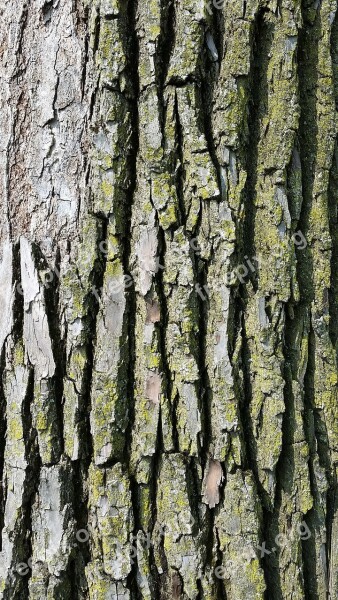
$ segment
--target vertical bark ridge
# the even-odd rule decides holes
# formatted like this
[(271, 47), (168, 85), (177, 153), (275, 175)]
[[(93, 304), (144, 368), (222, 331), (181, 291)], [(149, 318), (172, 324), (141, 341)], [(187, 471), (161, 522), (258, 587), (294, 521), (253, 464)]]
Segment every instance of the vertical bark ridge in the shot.
[[(10, 582), (11, 575), (10, 568), (15, 561), (16, 547), (12, 556), (14, 544), (10, 542), (9, 538), (15, 528), (20, 530), (20, 518), (18, 526), (15, 516), (8, 515), (8, 498), (12, 493), (13, 503), (20, 511), (24, 494), (25, 476), (25, 459), (24, 444), (17, 448), (16, 456), (20, 467), (16, 488), (13, 495), (13, 483), (8, 478), (12, 479), (10, 460), (8, 451), (13, 445), (13, 438), (10, 431), (16, 418), (18, 418), (18, 425), (20, 429), (21, 417), (20, 410), (23, 399), (22, 394), (15, 406), (17, 414), (9, 416), (7, 412), (14, 399), (6, 394), (6, 358), (5, 345), (11, 333), (13, 325), (13, 254), (14, 250), (10, 241), (11, 231), (10, 184), (9, 178), (10, 170), (10, 157), (14, 142), (13, 135), (15, 111), (11, 114), (10, 98), (13, 90), (18, 62), (18, 50), (25, 25), (27, 12), (26, 7), (15, 16), (11, 14), (10, 4), (2, 8), (0, 20), (1, 24), (0, 44), (4, 49), (1, 56), (1, 83), (2, 91), (0, 117), (2, 136), (0, 156), (1, 174), (1, 211), (5, 218), (1, 221), (1, 296), (2, 312), (0, 320), (1, 388), (1, 430), (2, 435), (1, 454), (1, 555), (7, 558), (1, 561), (0, 589), (2, 595), (8, 595), (8, 589), (11, 585), (15, 588), (22, 583), (19, 578), (14, 576)], [(9, 27), (12, 31), (11, 44), (7, 44)], [(13, 579), (19, 580), (15, 583)]]
[[(328, 192), (329, 212), (330, 232), (332, 243), (331, 266), (331, 286), (329, 292), (329, 321), (331, 343), (337, 354), (337, 345), (338, 297), (337, 293), (338, 285), (336, 264), (338, 260), (338, 236), (337, 219), (338, 213), (337, 178), (338, 157), (337, 152), (337, 135), (335, 145), (330, 173), (329, 187)], [(338, 528), (338, 492), (337, 469), (336, 464), (333, 469), (328, 497), (327, 516), (329, 567), (329, 592), (332, 598), (338, 594), (338, 562), (337, 558)], [(332, 25), (330, 45), (336, 112), (338, 104), (338, 73), (337, 69), (338, 65), (338, 12), (336, 10), (334, 19)]]
[[(251, 357), (250, 371), (251, 381), (246, 383), (251, 396), (250, 408), (251, 438), (254, 442), (253, 456), (258, 468), (258, 488), (262, 495), (264, 515), (263, 539), (271, 550), (263, 557), (268, 590), (279, 598), (302, 594), (297, 572), (292, 573), (287, 551), (280, 553), (274, 541), (276, 534), (285, 532), (285, 524), (278, 522), (279, 504), (281, 500), (283, 487), (287, 487), (287, 475), (280, 480), (278, 466), (283, 454), (282, 442), (289, 414), (284, 415), (285, 409), (283, 391), (288, 375), (282, 350), (285, 325), (285, 312), (291, 297), (294, 284), (294, 272), (295, 257), (291, 236), (294, 232), (291, 222), (290, 207), (287, 200), (287, 190), (286, 169), (290, 161), (294, 142), (294, 132), (298, 122), (296, 64), (297, 33), (300, 22), (299, 8), (284, 3), (277, 8), (271, 7), (270, 13), (263, 9), (258, 19), (256, 64), (259, 69), (254, 86), (258, 91), (254, 96), (251, 124), (256, 119), (256, 130), (252, 132), (256, 139), (257, 154), (249, 158), (249, 169), (247, 193), (255, 199), (252, 217), (246, 220), (250, 228), (246, 232), (247, 254), (255, 252), (257, 263), (257, 279), (254, 283), (254, 294), (249, 291), (246, 307), (245, 331), (247, 342), (246, 358)], [(291, 534), (293, 548), (299, 546), (294, 524)], [(283, 151), (275, 133), (278, 128), (278, 139), (283, 139)], [(280, 60), (282, 46), (284, 51), (282, 64)], [(265, 252), (273, 246), (274, 250), (272, 254)], [(286, 408), (291, 407), (290, 402), (286, 402)], [(258, 356), (263, 363), (256, 362)]]
[[(308, 233), (308, 224), (313, 186), (313, 170), (312, 165), (316, 149), (317, 137), (316, 111), (315, 100), (316, 71), (318, 58), (317, 30), (312, 27), (303, 8), (303, 26), (300, 33), (298, 64), (299, 64), (299, 83), (301, 112), (299, 133), (302, 174), (303, 204), (299, 222), (301, 230), (307, 239)], [(314, 460), (317, 460), (313, 410), (313, 403), (314, 385), (312, 372), (314, 368), (313, 351), (313, 332), (310, 326), (308, 338), (309, 352), (308, 364), (304, 381), (305, 389), (305, 416), (306, 432), (310, 450), (310, 470), (311, 494), (314, 500), (314, 508), (306, 517), (306, 521), (312, 532), (322, 521), (321, 509), (318, 505), (318, 496), (316, 480), (314, 473)], [(306, 597), (313, 598), (318, 596), (316, 576), (313, 572), (313, 565), (316, 561), (315, 537), (311, 537), (309, 544), (303, 543), (303, 554)], [(298, 275), (301, 296), (309, 311), (311, 319), (311, 302), (313, 294), (311, 284), (311, 279), (306, 277), (309, 264), (312, 271), (312, 255), (309, 246), (305, 249), (305, 256), (299, 256)], [(310, 64), (312, 68), (310, 73)]]
[[(335, 267), (338, 260), (338, 233), (337, 222), (338, 206), (337, 187), (338, 183), (337, 160), (337, 139), (336, 141), (331, 171), (330, 170), (329, 195), (330, 230), (332, 241), (331, 276), (331, 285), (329, 301), (330, 329), (330, 337), (332, 345), (337, 351), (337, 318), (338, 314), (337, 310), (338, 306), (337, 301), (337, 271)], [(327, 518), (328, 538), (330, 550), (329, 585), (330, 593), (333, 598), (338, 592), (338, 566), (336, 557), (337, 555), (337, 516), (338, 506), (337, 502), (338, 494), (337, 469), (335, 466), (331, 479), (328, 499)], [(337, 15), (335, 19), (335, 25), (337, 22)]]
[[(1, 552), (3, 558), (1, 562), (1, 593), (4, 598), (19, 597), (23, 594), (28, 595), (28, 583), (31, 571), (27, 568), (24, 577), (17, 572), (16, 565), (31, 556), (31, 528), (32, 506), (39, 479), (40, 459), (36, 442), (36, 433), (32, 428), (32, 417), (30, 407), (33, 397), (33, 370), (23, 364), (24, 349), (22, 340), (23, 336), (23, 305), (20, 294), (12, 292), (15, 299), (12, 308), (14, 312), (13, 327), (6, 339), (6, 350), (2, 356), (2, 374), (1, 393), (3, 405), (3, 433), (4, 445), (2, 451), (2, 470), (1, 474), (3, 503), (2, 508), (2, 520)], [(13, 246), (13, 282), (20, 281), (18, 246)], [(13, 465), (17, 476), (12, 474)], [(12, 511), (14, 505), (17, 511)]]
[[(258, 151), (260, 116), (260, 107), (265, 109), (260, 96), (266, 91), (267, 66), (266, 62), (269, 49), (267, 33), (267, 26), (264, 22), (265, 9), (259, 9), (254, 17), (250, 33), (250, 44), (251, 48), (250, 63), (250, 68), (248, 72), (248, 81), (243, 81), (242, 86), (247, 88), (248, 98), (247, 102), (248, 116), (243, 128), (247, 127), (246, 136), (242, 135), (240, 148), (244, 158), (244, 166), (246, 173), (245, 183), (242, 193), (244, 208), (243, 223), (239, 221), (239, 234), (242, 238), (242, 247), (239, 251), (238, 262), (245, 262), (245, 256), (249, 258), (256, 270), (258, 261), (255, 257), (254, 234), (254, 228), (256, 209), (256, 196)], [(245, 287), (243, 280), (233, 301), (237, 311), (236, 311), (239, 322), (237, 329), (241, 338), (240, 345), (241, 349), (240, 354), (241, 360), (240, 369), (237, 375), (239, 392), (242, 388), (242, 397), (239, 402), (244, 433), (245, 447), (245, 465), (249, 466), (254, 474), (258, 490), (262, 494), (263, 504), (263, 510), (266, 503), (264, 499), (265, 494), (259, 480), (257, 462), (257, 443), (254, 435), (253, 424), (250, 412), (250, 405), (252, 398), (252, 385), (250, 377), (250, 371), (251, 355), (248, 340), (246, 321), (244, 313), (247, 308), (250, 287), (248, 291), (246, 287), (251, 285), (253, 290), (257, 290), (257, 272), (249, 272), (248, 283)], [(257, 77), (260, 85), (256, 85)]]
[[(134, 194), (137, 147), (137, 108), (133, 106), (137, 96), (136, 66), (138, 62), (135, 43), (135, 2), (109, 4), (102, 2), (92, 8), (92, 66), (94, 77), (92, 84), (91, 134), (95, 149), (90, 158), (89, 180), (93, 213), (103, 220), (105, 235), (98, 248), (106, 255), (103, 266), (103, 286), (98, 290), (99, 308), (96, 325), (96, 341), (93, 356), (93, 372), (91, 380), (91, 430), (93, 438), (93, 460), (89, 469), (88, 519), (91, 530), (91, 559), (86, 568), (90, 597), (129, 597), (135, 587), (131, 573), (135, 570), (130, 544), (134, 526), (133, 513), (136, 507), (132, 483), (127, 474), (130, 450), (130, 433), (133, 421), (133, 407), (134, 305), (133, 294), (129, 293), (131, 278), (129, 274), (131, 208)], [(106, 503), (113, 507), (107, 512)], [(119, 122), (117, 131), (114, 126), (115, 121)], [(117, 516), (120, 522), (114, 525)], [(96, 533), (96, 523), (100, 527)], [(108, 419), (108, 432), (105, 426)]]
[[(331, 273), (322, 267), (323, 258), (328, 255), (331, 262), (332, 242), (330, 238), (328, 189), (336, 133), (333, 77), (329, 42), (327, 49), (325, 41), (330, 39), (336, 7), (325, 3), (317, 10), (303, 5), (304, 28), (302, 34), (303, 45), (300, 49), (300, 80), (304, 113), (301, 122), (301, 142), (304, 148), (302, 159), (303, 167), (304, 211), (302, 215), (303, 227), (310, 249), (312, 276), (303, 279), (301, 288), (311, 303), (311, 314), (312, 330), (310, 347), (312, 352), (311, 367), (315, 374), (308, 375), (310, 406), (309, 420), (312, 480), (314, 503), (314, 510), (310, 512), (308, 522), (313, 532), (311, 556), (305, 558), (307, 592), (310, 598), (329, 593), (327, 536), (332, 526), (332, 493), (327, 494), (330, 483), (334, 485), (334, 473), (336, 434), (332, 426), (336, 418), (330, 411), (330, 407), (335, 405), (336, 386), (334, 382), (336, 375), (336, 356), (330, 336), (329, 293)], [(328, 228), (325, 236), (318, 232), (327, 222)], [(308, 41), (313, 38), (311, 50)], [(312, 72), (306, 70), (311, 63)], [(311, 566), (316, 562), (315, 572)]]
[[(296, 140), (287, 170), (286, 187), (290, 217), (290, 232), (294, 240), (294, 250), (292, 255), (290, 298), (285, 306), (285, 322), (283, 348), (284, 358), (283, 376), (285, 381), (284, 393), (285, 409), (282, 430), (282, 447), (276, 470), (276, 490), (274, 506), (269, 529), (271, 544), (277, 551), (272, 560), (274, 567), (280, 574), (280, 597), (304, 598), (304, 575), (299, 567), (302, 563), (302, 549), (300, 535), (302, 519), (305, 514), (312, 509), (313, 503), (310, 486), (309, 472), (307, 463), (309, 459), (309, 448), (306, 441), (303, 418), (304, 408), (304, 377), (307, 366), (309, 323), (309, 307), (304, 303), (296, 276), (296, 266), (305, 248), (297, 246), (297, 235), (300, 235), (299, 220), (302, 202), (301, 167)], [(303, 260), (302, 267), (306, 266)]]
[[(156, 480), (163, 443), (161, 425), (163, 413), (170, 439), (170, 415), (166, 390), (165, 358), (161, 328), (163, 304), (159, 289), (160, 268), (162, 251), (159, 232), (159, 215), (157, 202), (166, 174), (162, 164), (162, 145), (161, 124), (163, 105), (157, 82), (156, 68), (158, 57), (158, 46), (161, 34), (161, 4), (155, 1), (150, 8), (138, 3), (136, 15), (136, 31), (139, 59), (138, 71), (139, 83), (138, 109), (139, 115), (138, 131), (139, 143), (136, 170), (137, 174), (131, 225), (131, 270), (134, 276), (136, 301), (135, 340), (135, 402), (134, 425), (131, 435), (131, 463), (132, 475), (135, 480), (135, 502), (136, 518), (134, 535), (135, 542), (136, 580), (139, 592), (144, 598), (151, 598), (158, 590), (159, 582), (151, 545), (144, 542), (144, 536), (150, 536), (154, 528), (155, 514)], [(148, 126), (153, 107), (152, 126)], [(148, 125), (142, 128), (142, 121)]]
[(175, 23), (176, 17), (175, 2), (167, 2), (167, 0), (161, 0), (160, 7), (160, 34), (159, 34), (156, 46), (155, 63), (155, 76), (160, 106), (160, 115), (162, 135), (164, 132), (164, 124), (165, 110), (164, 95), (165, 83), (167, 76), (170, 60), (175, 38)]
[[(229, 395), (227, 401), (229, 415), (225, 414), (225, 419), (217, 421), (223, 410), (222, 391), (222, 378), (210, 376), (217, 401), (213, 406), (214, 423), (213, 438), (217, 440), (216, 432), (221, 424), (227, 432), (230, 444), (225, 446), (225, 458), (228, 471), (222, 504), (216, 514), (215, 528), (222, 553), (222, 562), (226, 570), (225, 588), (228, 597), (244, 598), (248, 595), (263, 595), (265, 587), (263, 574), (254, 550), (258, 543), (261, 515), (255, 484), (249, 471), (245, 471), (241, 480), (238, 469), (242, 466), (247, 469), (244, 444), (242, 436), (248, 433), (243, 427), (239, 396), (241, 385), (241, 366), (240, 313), (237, 307), (238, 281), (232, 269), (242, 262), (241, 224), (243, 217), (243, 195), (247, 175), (243, 149), (248, 141), (247, 125), (249, 100), (248, 96), (253, 33), (258, 3), (253, 4), (247, 14), (243, 15), (243, 7), (226, 4), (223, 11), (224, 30), (223, 35), (224, 48), (220, 52), (220, 72), (214, 110), (214, 130), (216, 137), (216, 151), (221, 170), (221, 181), (222, 199), (226, 200), (224, 235), (219, 229), (219, 239), (224, 238), (223, 244), (228, 261), (223, 277), (228, 283), (232, 297), (227, 300), (228, 307), (225, 319), (225, 332), (230, 336), (223, 349), (224, 342), (221, 335), (219, 341), (220, 356), (224, 355), (218, 368), (225, 380)], [(246, 514), (246, 506), (252, 503), (253, 511), (247, 543), (243, 545), (242, 540), (245, 533), (236, 521), (226, 518), (238, 501), (241, 515)], [(220, 244), (215, 257), (216, 274), (222, 259)], [(211, 350), (216, 324), (211, 323), (208, 346)], [(210, 314), (217, 314), (218, 307), (210, 302)], [(244, 486), (243, 498), (239, 499), (239, 490)], [(228, 535), (231, 529), (237, 533), (235, 537)], [(219, 285), (215, 288), (216, 299)]]

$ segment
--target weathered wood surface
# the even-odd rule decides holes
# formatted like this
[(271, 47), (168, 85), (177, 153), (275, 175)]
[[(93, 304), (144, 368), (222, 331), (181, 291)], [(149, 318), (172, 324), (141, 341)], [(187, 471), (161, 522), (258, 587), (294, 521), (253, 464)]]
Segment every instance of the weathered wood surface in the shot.
[(337, 141), (338, 69), (337, 0), (0, 0), (0, 369), (0, 599), (176, 600), (333, 600), (338, 598), (338, 408), (337, 385), (338, 291), (338, 164)]

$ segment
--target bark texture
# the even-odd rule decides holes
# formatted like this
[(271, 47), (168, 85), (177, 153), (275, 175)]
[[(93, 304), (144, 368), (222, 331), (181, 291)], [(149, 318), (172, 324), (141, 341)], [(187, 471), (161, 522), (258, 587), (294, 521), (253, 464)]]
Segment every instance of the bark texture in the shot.
[(338, 354), (338, 18), (335, 0), (0, 0), (0, 372), (0, 598), (42, 600), (333, 600), (338, 598)]

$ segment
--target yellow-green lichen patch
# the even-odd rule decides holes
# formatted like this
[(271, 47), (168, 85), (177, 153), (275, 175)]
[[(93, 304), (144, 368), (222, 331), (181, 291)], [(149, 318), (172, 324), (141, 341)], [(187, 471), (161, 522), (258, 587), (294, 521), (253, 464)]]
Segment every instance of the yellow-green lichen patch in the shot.
[(102, 560), (104, 572), (116, 580), (124, 580), (131, 571), (131, 533), (134, 526), (128, 477), (124, 474), (120, 464), (116, 464), (114, 467), (105, 469), (91, 467), (89, 478), (89, 502), (90, 520), (93, 524), (92, 533), (92, 546), (93, 560)]
[(194, 519), (190, 507), (187, 486), (187, 469), (182, 454), (163, 455), (158, 483), (157, 504), (157, 529), (163, 531), (164, 538), (163, 542), (170, 575), (174, 570), (178, 570), (188, 595), (196, 598), (197, 591), (196, 579), (201, 576), (201, 559), (198, 542), (192, 535)]
[(237, 472), (228, 476), (222, 509), (216, 517), (215, 523), (222, 553), (222, 562), (226, 582), (227, 592), (231, 597), (242, 600), (249, 598), (261, 599), (265, 590), (264, 574), (258, 560), (255, 557), (255, 550), (259, 543), (260, 514), (257, 494), (252, 476), (244, 473)]
[(33, 425), (36, 428), (38, 435), (40, 455), (42, 459), (43, 464), (50, 464), (56, 461), (59, 456), (60, 450), (60, 435), (56, 409), (55, 394), (52, 381), (42, 380), (40, 382), (36, 382), (34, 388), (34, 400), (32, 409)]

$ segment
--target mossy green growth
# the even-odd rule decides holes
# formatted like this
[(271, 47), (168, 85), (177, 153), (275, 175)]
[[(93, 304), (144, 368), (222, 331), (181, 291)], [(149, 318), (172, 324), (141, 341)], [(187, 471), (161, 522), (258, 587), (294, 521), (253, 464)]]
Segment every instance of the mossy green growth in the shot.
[(131, 570), (130, 545), (130, 539), (134, 524), (131, 503), (131, 497), (128, 476), (123, 472), (122, 465), (118, 463), (112, 467), (104, 469), (100, 467), (91, 466), (89, 473), (89, 505), (90, 515), (96, 526), (92, 531), (93, 539), (93, 559), (103, 559), (103, 565), (105, 572), (117, 580), (122, 580), (127, 577)]
[(116, 383), (107, 377), (104, 383), (104, 392), (93, 395), (92, 404), (92, 423), (94, 450), (95, 457), (101, 462), (104, 454), (106, 459), (121, 457), (124, 447), (125, 442), (124, 437), (124, 432), (126, 421), (126, 414), (125, 409), (119, 406), (123, 399), (119, 388)]
[(70, 363), (67, 372), (69, 378), (76, 382), (82, 379), (83, 374), (85, 367), (87, 363), (87, 355), (86, 351), (84, 347), (78, 347), (71, 353)]
[(120, 74), (124, 70), (126, 61), (121, 37), (119, 27), (117, 20), (101, 20), (99, 46), (96, 56), (98, 69), (102, 71), (102, 74), (105, 80), (112, 83), (118, 80)]
[(138, 499), (139, 505), (140, 525), (144, 531), (148, 531), (151, 523), (152, 515), (152, 501), (149, 486), (139, 486), (139, 495)]
[(67, 273), (62, 274), (62, 287), (70, 297), (71, 315), (71, 320), (74, 320), (83, 316), (85, 310), (84, 307), (84, 301), (85, 295), (83, 289), (79, 280), (77, 276), (75, 266), (67, 271)]
[(24, 363), (24, 348), (23, 341), (19, 340), (16, 345), (14, 351), (14, 366), (22, 366)]
[[(10, 442), (18, 442), (24, 438), (23, 432), (23, 428), (22, 424), (21, 419), (18, 419), (19, 410), (18, 412), (18, 406), (12, 403), (10, 407), (11, 414), (8, 418), (7, 427), (7, 436)], [(13, 445), (14, 452), (17, 448)]]
[(182, 455), (173, 455), (163, 456), (162, 464), (160, 474), (157, 500), (158, 520), (170, 534), (166, 536), (167, 542), (170, 546), (172, 533), (179, 530), (183, 533), (191, 534), (191, 514), (186, 481), (186, 466)]
[(119, 279), (123, 277), (123, 267), (120, 259), (116, 258), (118, 259), (112, 261), (108, 261), (106, 265), (105, 278), (105, 282), (108, 286), (109, 288), (109, 283), (111, 283), (111, 280), (116, 278)]
[(266, 587), (262, 570), (259, 563), (259, 559), (255, 559), (250, 561), (245, 568), (245, 571), (248, 577), (249, 581), (253, 584), (255, 592), (253, 597), (251, 598), (259, 600), (263, 597)]
[(112, 183), (109, 182), (104, 180), (101, 184), (101, 188), (105, 199), (109, 201), (110, 200), (111, 202), (113, 195), (114, 188), (112, 184)]
[(158, 211), (161, 227), (165, 230), (177, 223), (178, 201), (175, 187), (171, 182), (171, 176), (167, 173), (161, 173), (155, 175), (152, 180), (152, 198), (154, 205)]

